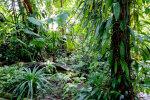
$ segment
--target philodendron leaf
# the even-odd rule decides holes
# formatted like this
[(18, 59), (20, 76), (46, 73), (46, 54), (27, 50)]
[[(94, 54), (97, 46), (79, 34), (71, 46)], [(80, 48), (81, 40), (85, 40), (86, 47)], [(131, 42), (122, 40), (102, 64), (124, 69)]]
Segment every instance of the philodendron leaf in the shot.
[(125, 56), (125, 49), (124, 44), (121, 40), (120, 47), (120, 55), (123, 60)]
[(115, 16), (115, 19), (118, 20), (120, 13), (120, 5), (117, 1), (116, 3), (113, 3), (113, 12)]
[(114, 71), (116, 74), (117, 70), (118, 65), (116, 60), (115, 62), (115, 67)]
[(124, 61), (120, 60), (120, 62), (123, 72), (125, 70), (124, 65)]
[(129, 71), (127, 63), (124, 61), (120, 60), (120, 62), (122, 69), (125, 73), (128, 77), (129, 75)]

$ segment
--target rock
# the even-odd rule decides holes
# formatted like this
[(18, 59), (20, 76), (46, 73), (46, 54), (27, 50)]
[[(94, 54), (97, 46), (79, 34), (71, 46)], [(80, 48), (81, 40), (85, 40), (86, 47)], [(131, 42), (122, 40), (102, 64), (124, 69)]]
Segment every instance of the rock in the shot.
[(150, 94), (148, 95), (142, 92), (139, 92), (137, 95), (139, 99), (140, 100), (150, 100)]
[(47, 64), (40, 62), (27, 62), (29, 63), (25, 63), (24, 62), (23, 67), (30, 68), (32, 71), (34, 68), (35, 67), (39, 67), (39, 69), (43, 69), (42, 68), (47, 66)]
[(0, 96), (0, 100), (7, 100), (9, 99), (1, 98)]
[(60, 63), (46, 62), (27, 62), (29, 63), (25, 63), (24, 62), (23, 67), (30, 68), (32, 71), (34, 67), (39, 67), (39, 69), (44, 68), (42, 67), (46, 67), (50, 64), (54, 65), (55, 67), (56, 65), (56, 70), (61, 71), (75, 71), (69, 67), (71, 66), (69, 65), (65, 65)]
[(65, 65), (58, 63), (56, 63), (56, 69), (60, 71), (72, 71), (74, 70), (70, 69), (70, 66), (69, 65)]

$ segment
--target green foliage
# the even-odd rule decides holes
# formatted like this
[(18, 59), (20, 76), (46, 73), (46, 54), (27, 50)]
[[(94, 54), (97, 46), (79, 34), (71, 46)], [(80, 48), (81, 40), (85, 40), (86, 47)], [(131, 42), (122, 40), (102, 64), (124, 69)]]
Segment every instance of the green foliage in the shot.
[(113, 17), (113, 16), (112, 14), (107, 22), (106, 27), (106, 31), (109, 31), (110, 30)]
[(113, 12), (116, 20), (118, 20), (120, 13), (120, 5), (117, 1), (116, 3), (113, 3)]
[(38, 36), (39, 38), (39, 35), (38, 34), (31, 31), (27, 29), (24, 29), (24, 33), (26, 34)]
[(115, 69), (114, 71), (116, 74), (118, 66), (117, 64), (117, 61), (115, 61), (115, 66), (114, 70)]
[(0, 70), (0, 82), (1, 80), (0, 85), (0, 90), (4, 90), (5, 91), (10, 90), (10, 88), (12, 88), (16, 85), (14, 84), (13, 83), (14, 79), (20, 74), (20, 71), (18, 66), (3, 66), (5, 67), (1, 67)]
[(36, 38), (30, 42), (30, 44), (35, 45), (38, 47), (45, 47), (45, 42), (43, 38)]
[(107, 100), (111, 99), (112, 98), (110, 97), (115, 95), (117, 98), (118, 93), (119, 95), (120, 93), (114, 90), (110, 90), (110, 88), (107, 88), (109, 84), (108, 79), (109, 81), (109, 77), (107, 76), (103, 73), (95, 72), (97, 73), (91, 73), (90, 77), (88, 78), (87, 85), (88, 88), (82, 88), (81, 87), (80, 92), (81, 93), (77, 92), (76, 96), (77, 94), (76, 99), (79, 100), (87, 100), (91, 99), (96, 100)]
[[(0, 68), (0, 78), (1, 84), (0, 82), (0, 87), (2, 91), (7, 92), (12, 94), (12, 97), (16, 96), (19, 99), (17, 100), (21, 100), (24, 97), (31, 98), (31, 99), (35, 98), (36, 95), (37, 97), (37, 93), (39, 93), (43, 95), (47, 93), (48, 90), (51, 90), (50, 83), (47, 79), (47, 76), (51, 76), (49, 74), (45, 74), (44, 72), (45, 68), (41, 69), (40, 70), (38, 66), (37, 68), (36, 65), (32, 71), (31, 70), (30, 68), (19, 68), (19, 67), (15, 65), (16, 66), (6, 66), (2, 68)], [(9, 91), (13, 91), (12, 93)]]
[(124, 44), (125, 43), (121, 42), (120, 47), (120, 55), (123, 60), (125, 56), (125, 49)]
[[(150, 79), (149, 66), (150, 65), (148, 60), (146, 63), (144, 61), (138, 62), (135, 61), (134, 64), (134, 68), (136, 77), (135, 75), (134, 78), (135, 76), (135, 81), (133, 82), (136, 94), (137, 93), (141, 91), (144, 92), (148, 94), (150, 93), (150, 89), (149, 89), (150, 87), (149, 83)], [(136, 84), (138, 85), (135, 85)]]
[[(67, 64), (65, 63), (71, 62), (71, 68), (78, 72), (74, 75), (69, 73), (65, 74), (60, 73), (53, 76), (53, 79), (60, 84), (64, 91), (62, 95), (64, 99), (71, 96), (78, 100), (87, 100), (92, 99), (99, 100), (115, 99), (119, 97), (122, 97), (126, 94), (121, 94), (121, 92), (116, 89), (120, 89), (120, 83), (127, 84), (125, 89), (128, 89), (128, 83), (131, 83), (135, 92), (144, 91), (142, 92), (150, 93), (149, 84), (149, 65), (147, 62), (150, 58), (150, 41), (149, 32), (150, 18), (149, 14), (150, 10), (149, 4), (149, 0), (131, 0), (130, 5), (126, 5), (126, 0), (116, 1), (118, 0), (62, 0), (62, 6), (60, 0), (30, 0), (32, 8), (35, 13), (31, 14), (23, 7), (22, 11), (19, 12), (18, 5), (9, 5), (14, 1), (8, 2), (5, 0), (0, 6), (0, 64), (4, 65), (14, 63), (18, 61), (23, 61), (27, 62), (34, 61), (45, 61), (55, 55), (57, 59), (56, 62)], [(32, 70), (25, 68), (21, 70), (17, 67), (5, 67), (0, 69), (0, 86), (4, 91), (12, 88), (14, 95), (18, 96), (18, 100), (26, 96), (32, 99), (36, 96), (41, 93), (45, 94), (50, 88), (46, 83), (50, 82), (46, 79), (47, 75), (43, 73), (43, 69), (40, 70), (36, 67)], [(53, 73), (56, 64), (53, 65), (49, 64), (46, 68), (46, 72)], [(117, 44), (116, 44), (118, 48), (114, 48), (112, 45), (116, 38)], [(83, 87), (79, 89), (78, 85), (83, 82)], [(114, 32), (120, 32), (113, 39)], [(122, 59), (114, 59), (114, 55), (120, 57), (117, 57)], [(85, 76), (86, 80), (82, 80), (81, 76)], [(66, 52), (71, 54), (66, 58)], [(112, 49), (119, 50), (115, 53)], [(118, 24), (118, 27), (113, 26)], [(132, 54), (126, 54), (130, 52)]]
[(32, 23), (39, 26), (41, 25), (41, 22), (36, 19), (33, 17), (28, 17), (27, 19)]
[(64, 23), (68, 17), (69, 16), (69, 12), (65, 11), (67, 12), (62, 13), (58, 15), (57, 14), (56, 20), (58, 23), (58, 25), (60, 25)]
[(17, 83), (18, 84), (14, 89), (12, 95), (13, 97), (14, 95), (18, 96), (18, 99), (20, 100), (22, 98), (27, 96), (28, 99), (30, 96), (31, 100), (32, 100), (35, 95), (39, 92), (43, 94), (48, 92), (46, 91), (50, 89), (51, 89), (48, 85), (50, 84), (47, 79), (46, 76), (48, 76), (48, 74), (45, 74), (43, 71), (43, 69), (38, 70), (38, 67), (35, 66), (32, 72), (31, 69), (27, 68), (23, 68), (20, 73), (20, 75), (15, 78), (13, 84)]

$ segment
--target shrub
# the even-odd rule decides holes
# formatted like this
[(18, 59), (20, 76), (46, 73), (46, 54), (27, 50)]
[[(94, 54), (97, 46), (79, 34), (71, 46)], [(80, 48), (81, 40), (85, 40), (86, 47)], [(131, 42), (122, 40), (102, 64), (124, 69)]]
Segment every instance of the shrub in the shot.
[(20, 71), (18, 66), (3, 66), (5, 67), (1, 67), (0, 70), (0, 90), (7, 91), (5, 90), (9, 90), (9, 89), (14, 87), (16, 85), (12, 84), (15, 83), (13, 81), (15, 78), (16, 77), (20, 74)]
[(46, 76), (48, 76), (48, 74), (45, 74), (43, 71), (44, 68), (39, 70), (38, 71), (38, 67), (34, 67), (33, 71), (32, 72), (30, 68), (24, 68), (21, 70), (21, 74), (17, 77), (14, 80), (15, 83), (19, 83), (18, 84), (14, 89), (12, 95), (13, 96), (18, 96), (18, 98), (19, 100), (24, 97), (27, 96), (27, 100), (30, 96), (31, 100), (37, 95), (36, 94), (40, 92), (41, 93), (44, 95), (46, 92), (47, 94), (47, 90), (50, 89), (51, 89), (48, 85), (50, 84), (47, 79)]

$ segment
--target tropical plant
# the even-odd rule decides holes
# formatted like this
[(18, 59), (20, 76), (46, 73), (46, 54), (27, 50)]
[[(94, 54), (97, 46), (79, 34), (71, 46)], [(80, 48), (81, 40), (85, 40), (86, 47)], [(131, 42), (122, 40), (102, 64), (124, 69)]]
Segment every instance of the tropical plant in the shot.
[(14, 79), (14, 83), (17, 83), (18, 84), (14, 89), (12, 93), (12, 96), (18, 96), (18, 98), (19, 100), (23, 98), (24, 97), (31, 98), (31, 100), (36, 97), (38, 93), (42, 94), (43, 96), (46, 92), (47, 94), (47, 90), (51, 90), (49, 81), (48, 81), (46, 76), (48, 76), (48, 74), (43, 73), (43, 71), (44, 67), (43, 69), (38, 69), (40, 68), (35, 66), (32, 72), (30, 68), (23, 68), (21, 71), (19, 76)]
[(5, 66), (1, 68), (0, 69), (0, 90), (5, 91), (9, 90), (9, 89), (14, 87), (15, 85), (14, 86), (13, 81), (18, 75), (19, 77), (20, 71), (19, 67), (15, 65), (16, 66)]
[[(91, 44), (89, 46), (89, 50), (95, 54), (95, 57), (100, 54), (99, 59), (100, 60), (104, 60), (105, 62), (109, 62), (109, 66), (111, 73), (111, 79), (110, 81), (112, 89), (113, 90), (120, 92), (120, 93), (117, 97), (118, 100), (120, 98), (128, 100), (129, 98), (130, 100), (134, 99), (133, 85), (132, 83), (133, 79), (130, 77), (134, 76), (133, 73), (134, 68), (131, 65), (132, 61), (130, 56), (134, 57), (135, 55), (131, 55), (131, 51), (137, 55), (141, 54), (145, 60), (145, 61), (149, 59), (150, 52), (149, 51), (149, 46), (146, 44), (149, 44), (146, 40), (141, 38), (141, 33), (144, 34), (139, 30), (140, 28), (140, 24), (139, 19), (144, 20), (140, 13), (141, 12), (143, 12), (147, 17), (149, 20), (149, 15), (144, 12), (144, 11), (148, 12), (147, 8), (149, 3), (148, 0), (138, 0), (138, 4), (137, 5), (136, 0), (98, 0), (100, 1), (92, 0), (80, 0), (79, 4), (82, 9), (80, 9), (81, 15), (82, 13), (81, 20), (82, 23), (79, 23), (80, 26), (85, 29), (87, 33), (85, 37), (87, 44)], [(146, 36), (148, 34), (147, 31), (143, 32)], [(111, 99), (117, 99), (113, 96), (112, 95)], [(140, 45), (136, 46), (138, 42)], [(137, 29), (133, 27), (138, 27), (138, 29)], [(133, 33), (137, 31), (137, 34)], [(136, 62), (136, 59), (132, 60)], [(142, 47), (141, 45), (140, 43), (142, 43)]]
[[(52, 83), (56, 79), (62, 87), (64, 86), (64, 97), (71, 96), (75, 96), (75, 99), (79, 99), (83, 100), (88, 99), (101, 99), (108, 100), (106, 99), (120, 100), (118, 99), (131, 100), (136, 99), (136, 93), (141, 92), (149, 93), (149, 65), (148, 61), (150, 60), (150, 27), (150, 11), (149, 0), (1, 0), (0, 5), (0, 66), (11, 64), (22, 61), (25, 62), (37, 61), (44, 62), (49, 59), (53, 58), (52, 62), (67, 64), (76, 70), (74, 76), (82, 76), (86, 77), (86, 82), (84, 80), (85, 88), (77, 91), (73, 88), (78, 85), (72, 80), (73, 75), (69, 76), (65, 74), (60, 74), (52, 80)], [(5, 90), (11, 87), (14, 95), (18, 96), (18, 99), (26, 97), (33, 99), (35, 95), (39, 94), (41, 92), (46, 93), (45, 88), (48, 86), (42, 86), (48, 82), (43, 71), (52, 73), (55, 67), (52, 65), (48, 65), (45, 69), (40, 72), (36, 66), (33, 71), (27, 68), (20, 70), (20, 68), (12, 69), (14, 68), (6, 69), (9, 67), (0, 68), (0, 86)], [(41, 72), (41, 75), (37, 74)]]

